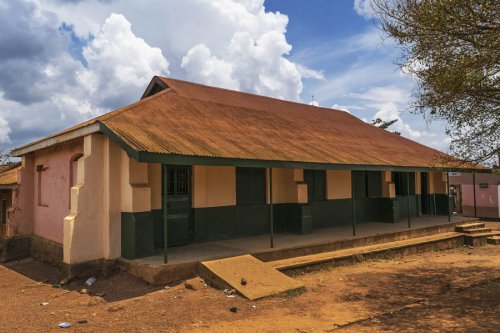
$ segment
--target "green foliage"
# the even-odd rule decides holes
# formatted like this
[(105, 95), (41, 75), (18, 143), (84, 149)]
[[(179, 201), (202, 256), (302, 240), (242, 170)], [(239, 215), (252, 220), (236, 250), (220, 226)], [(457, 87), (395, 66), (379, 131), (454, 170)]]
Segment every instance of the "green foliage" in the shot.
[(447, 132), (452, 138), (451, 153), (467, 161), (479, 163), (493, 163), (500, 147), (500, 60), (500, 1), (488, 0), (374, 0), (373, 7), (380, 17), (380, 28), (390, 37), (394, 38), (403, 52), (399, 65), (419, 83), (412, 106), (416, 113), (421, 113), (430, 121), (438, 119), (447, 122)]
[[(394, 119), (389, 121), (384, 121), (380, 118), (375, 118), (377, 119), (372, 120), (372, 125), (376, 126), (383, 129), (386, 129), (398, 121), (398, 119)], [(401, 135), (401, 133), (397, 131), (393, 131), (393, 133), (397, 135)]]

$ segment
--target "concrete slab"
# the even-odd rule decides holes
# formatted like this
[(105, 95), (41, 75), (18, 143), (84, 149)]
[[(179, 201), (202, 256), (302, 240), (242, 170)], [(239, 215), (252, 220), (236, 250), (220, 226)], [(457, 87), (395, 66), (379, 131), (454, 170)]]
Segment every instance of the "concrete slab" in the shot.
[(409, 248), (414, 248), (418, 246), (447, 241), (464, 237), (463, 233), (451, 232), (405, 240), (391, 242), (367, 246), (358, 247), (335, 251), (297, 257), (267, 262), (266, 264), (278, 270), (284, 270), (298, 268), (325, 263), (332, 262), (338, 260), (348, 259), (352, 258), (359, 262), (365, 260), (365, 258), (378, 253), (392, 251)]
[(200, 269), (201, 275), (205, 278), (209, 278), (211, 283), (220, 284), (215, 280), (218, 278), (231, 287), (250, 300), (254, 300), (273, 295), (302, 288), (303, 284), (287, 276), (254, 257), (250, 255), (243, 255), (224, 259), (201, 262), (201, 266), (206, 270)]

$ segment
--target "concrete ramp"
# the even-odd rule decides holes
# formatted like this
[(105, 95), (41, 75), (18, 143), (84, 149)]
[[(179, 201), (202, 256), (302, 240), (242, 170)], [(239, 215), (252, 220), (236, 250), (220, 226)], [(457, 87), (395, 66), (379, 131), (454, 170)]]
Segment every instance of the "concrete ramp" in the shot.
[(302, 288), (305, 286), (297, 281), (287, 276), (270, 266), (250, 255), (243, 255), (222, 259), (202, 262), (199, 272), (200, 276), (216, 287), (221, 288), (233, 288), (245, 297), (251, 300), (254, 300), (277, 294)]

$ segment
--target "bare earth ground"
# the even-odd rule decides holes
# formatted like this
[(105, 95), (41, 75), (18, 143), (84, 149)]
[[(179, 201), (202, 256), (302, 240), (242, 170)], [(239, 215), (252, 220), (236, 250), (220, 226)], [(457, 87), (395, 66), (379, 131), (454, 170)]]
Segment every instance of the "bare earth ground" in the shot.
[[(206, 287), (198, 278), (191, 281), (196, 290), (186, 289), (183, 284), (169, 287), (151, 287), (124, 273), (105, 279), (100, 278), (97, 283), (88, 289), (90, 294), (79, 294), (79, 290), (85, 287), (82, 281), (76, 281), (62, 288), (51, 285), (59, 279), (54, 268), (30, 259), (0, 266), (0, 332), (31, 332), (64, 331), (56, 326), (65, 320), (73, 325), (68, 331), (85, 332), (373, 332), (500, 332), (500, 246), (490, 245), (473, 249), (467, 247), (388, 260), (367, 261), (353, 266), (338, 267), (309, 273), (300, 272), (294, 277), (306, 284), (307, 290), (302, 293), (297, 292), (253, 302), (239, 297), (229, 297), (221, 291)], [(107, 293), (103, 298), (91, 295), (103, 291)], [(237, 307), (237, 313), (230, 312), (229, 307)]]

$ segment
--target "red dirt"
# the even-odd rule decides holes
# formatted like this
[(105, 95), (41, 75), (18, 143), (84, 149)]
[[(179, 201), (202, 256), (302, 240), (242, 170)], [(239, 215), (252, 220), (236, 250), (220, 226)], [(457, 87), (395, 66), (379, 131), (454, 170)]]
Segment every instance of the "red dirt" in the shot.
[[(295, 277), (306, 285), (306, 292), (283, 295), (252, 302), (238, 296), (229, 298), (221, 291), (204, 286), (200, 279), (190, 281), (196, 290), (186, 289), (183, 284), (167, 288), (149, 286), (125, 273), (118, 274), (108, 279), (99, 278), (97, 283), (88, 289), (90, 294), (106, 290), (104, 298), (78, 293), (84, 288), (83, 281), (77, 281), (61, 288), (52, 286), (59, 278), (56, 269), (36, 261), (26, 260), (0, 266), (0, 332), (21, 331), (25, 332), (62, 331), (56, 326), (64, 320), (73, 324), (69, 331), (86, 332), (336, 332), (500, 332), (500, 246), (489, 245), (480, 248), (470, 249), (466, 247), (440, 252), (435, 252), (389, 260), (368, 261), (352, 266), (341, 267), (310, 273), (300, 273)], [(237, 307), (237, 313), (229, 311), (230, 307)], [(84, 319), (87, 323), (77, 323)], [(46, 306), (39, 304), (49, 302)]]

